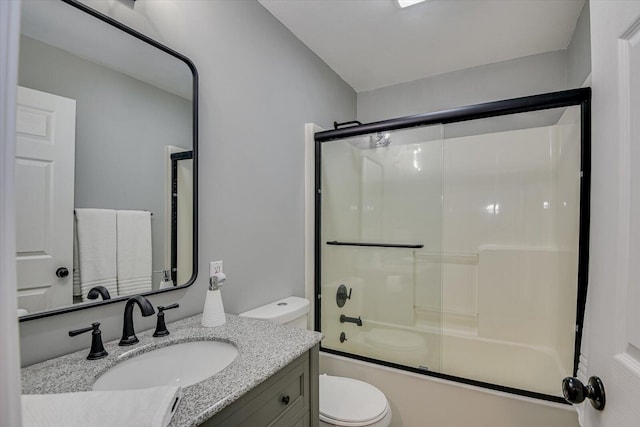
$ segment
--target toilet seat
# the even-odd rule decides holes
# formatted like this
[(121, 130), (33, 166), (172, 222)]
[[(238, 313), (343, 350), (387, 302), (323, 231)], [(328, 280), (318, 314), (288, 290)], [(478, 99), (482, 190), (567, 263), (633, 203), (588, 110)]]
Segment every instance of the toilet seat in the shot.
[(384, 418), (389, 410), (387, 399), (379, 389), (367, 383), (354, 379), (324, 375), (319, 376), (320, 404), (320, 420), (329, 424), (348, 427), (360, 427), (370, 425)]

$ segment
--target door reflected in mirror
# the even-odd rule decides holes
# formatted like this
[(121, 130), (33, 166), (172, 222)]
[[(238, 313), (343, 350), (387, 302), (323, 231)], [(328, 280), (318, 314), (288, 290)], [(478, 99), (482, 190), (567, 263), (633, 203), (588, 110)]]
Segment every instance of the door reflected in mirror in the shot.
[(16, 173), (18, 300), (19, 314), (28, 319), (79, 308), (79, 304), (87, 305), (190, 284), (195, 278), (195, 151), (196, 146), (195, 69), (187, 59), (151, 41), (141, 39), (92, 15), (73, 2), (53, 1), (23, 2), (19, 62), (19, 83), (17, 116)]

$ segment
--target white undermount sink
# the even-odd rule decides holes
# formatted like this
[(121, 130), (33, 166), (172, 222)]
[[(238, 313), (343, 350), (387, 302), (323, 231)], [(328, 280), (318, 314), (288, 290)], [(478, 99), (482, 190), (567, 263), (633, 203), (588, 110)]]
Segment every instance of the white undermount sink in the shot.
[(105, 390), (117, 390), (136, 389), (166, 385), (180, 385), (184, 387), (197, 383), (223, 370), (238, 356), (238, 350), (233, 344), (219, 341), (195, 341), (171, 345), (144, 353), (117, 364), (96, 380), (92, 388), (94, 391)]

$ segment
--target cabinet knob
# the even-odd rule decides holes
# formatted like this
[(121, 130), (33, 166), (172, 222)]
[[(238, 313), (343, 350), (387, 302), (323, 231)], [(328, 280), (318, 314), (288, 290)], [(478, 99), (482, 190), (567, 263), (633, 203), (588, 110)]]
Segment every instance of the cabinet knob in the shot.
[(68, 276), (69, 274), (69, 270), (65, 267), (61, 267), (57, 269), (55, 275), (59, 278), (64, 278)]
[(290, 400), (290, 397), (288, 395), (281, 397), (281, 401), (285, 406), (289, 404)]

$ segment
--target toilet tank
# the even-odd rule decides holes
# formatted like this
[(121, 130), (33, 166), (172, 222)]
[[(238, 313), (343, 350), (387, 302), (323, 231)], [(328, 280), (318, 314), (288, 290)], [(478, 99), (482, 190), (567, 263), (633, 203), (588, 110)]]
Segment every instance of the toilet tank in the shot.
[(310, 304), (308, 299), (292, 296), (273, 302), (258, 307), (240, 314), (239, 316), (272, 321), (276, 323), (307, 329), (307, 320)]

